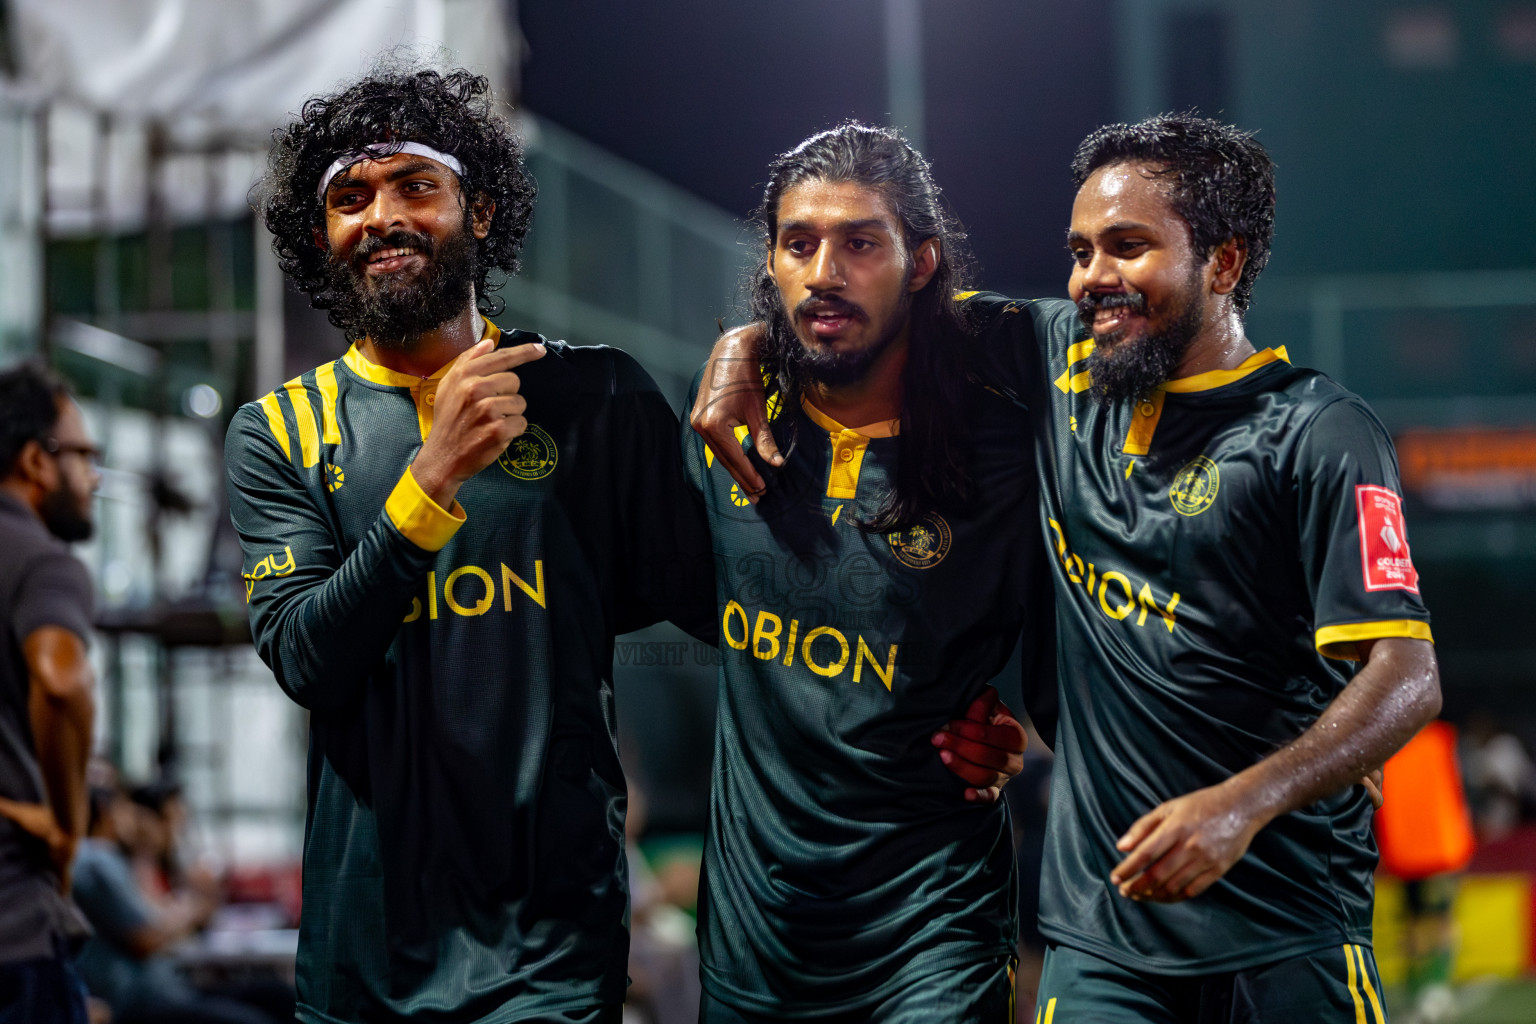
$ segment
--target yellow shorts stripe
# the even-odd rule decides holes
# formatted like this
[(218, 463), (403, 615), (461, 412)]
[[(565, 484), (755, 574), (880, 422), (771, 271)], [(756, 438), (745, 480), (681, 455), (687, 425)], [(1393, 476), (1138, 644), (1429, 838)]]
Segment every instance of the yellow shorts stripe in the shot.
[(1359, 967), (1361, 982), (1369, 1001), (1376, 1024), (1386, 1024), (1386, 1018), (1380, 1001), (1366, 969), (1362, 948), (1358, 944), (1354, 948)]
[(1347, 967), (1347, 982), (1349, 991), (1355, 1007), (1355, 1024), (1368, 1024), (1366, 1015), (1364, 1002), (1357, 984), (1357, 967), (1351, 946), (1347, 944), (1343, 946)]

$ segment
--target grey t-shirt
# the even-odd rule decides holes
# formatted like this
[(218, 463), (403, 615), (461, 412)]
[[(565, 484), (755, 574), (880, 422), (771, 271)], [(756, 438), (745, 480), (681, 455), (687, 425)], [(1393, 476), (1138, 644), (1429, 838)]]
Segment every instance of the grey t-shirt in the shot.
[(129, 863), (113, 842), (93, 838), (82, 841), (74, 866), (74, 895), (95, 929), (95, 934), (83, 947), (76, 964), (90, 992), (108, 1003), (117, 1014), (135, 1009), (148, 1011), (157, 1006), (184, 1003), (195, 998), (195, 994), (175, 970), (170, 958), (158, 954), (141, 959), (131, 952), (131, 936), (152, 923), (153, 913), (135, 884)]
[[(59, 626), (89, 640), (93, 595), (87, 570), (26, 506), (6, 492), (0, 491), (0, 658), (0, 796), (27, 803), (45, 803), (46, 794), (35, 751), (29, 709), (30, 678), (22, 646), (29, 635), (43, 626)], [(0, 815), (0, 964), (54, 957), (62, 939), (69, 943), (89, 933), (75, 905), (59, 893), (59, 882), (44, 844), (8, 819)]]

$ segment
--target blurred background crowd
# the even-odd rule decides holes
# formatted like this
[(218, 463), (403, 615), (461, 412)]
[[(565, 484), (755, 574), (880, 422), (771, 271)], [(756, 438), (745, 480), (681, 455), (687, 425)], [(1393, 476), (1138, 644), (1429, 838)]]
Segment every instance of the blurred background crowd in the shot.
[[(1413, 963), (1412, 896), (1383, 879), (1377, 954), (1396, 1011), (1412, 1013), (1424, 987), (1460, 985), (1463, 1020), (1496, 1020), (1536, 961), (1536, 627), (1536, 263), (1526, 242), (1536, 227), (1536, 3), (1529, 0), (1285, 0), (781, 0), (773, 4), (572, 0), (0, 0), (0, 366), (38, 356), (71, 381), (104, 454), (95, 539), (78, 549), (97, 585), (97, 728), (92, 837), (76, 869), (76, 895), (98, 930), (83, 960), (94, 996), (129, 1021), (138, 1007), (192, 1007), (188, 1019), (277, 1020), (291, 973), (304, 810), (305, 715), (284, 697), (250, 647), (237, 547), (222, 494), (222, 435), (234, 409), (343, 350), (341, 336), (285, 283), (246, 200), (274, 126), (396, 46), (489, 75), (522, 133), (540, 191), (522, 274), (504, 283), (502, 324), (632, 351), (677, 401), (721, 323), (738, 319), (738, 276), (753, 242), (743, 226), (772, 155), (845, 118), (900, 125), (930, 158), (978, 253), (983, 285), (1020, 296), (1064, 293), (1070, 152), (1094, 125), (1189, 108), (1256, 130), (1280, 166), (1274, 262), (1258, 285), (1248, 334), (1334, 376), (1370, 400), (1399, 445), (1413, 550), (1431, 612), (1477, 849), (1440, 912), (1448, 966), (1422, 985)], [(692, 918), (712, 746), (714, 654), (665, 627), (620, 639), (615, 668), (631, 796), (635, 1020), (688, 1021), (698, 1004)], [(1010, 789), (1029, 922), (1050, 758), (1040, 746)], [(1023, 979), (1039, 942), (1026, 928)]]

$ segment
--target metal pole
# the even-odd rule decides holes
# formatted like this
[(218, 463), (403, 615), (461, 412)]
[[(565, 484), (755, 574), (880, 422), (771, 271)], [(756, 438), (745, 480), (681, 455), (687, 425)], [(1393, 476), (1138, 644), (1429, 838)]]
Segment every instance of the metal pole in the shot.
[(888, 101), (891, 124), (901, 130), (913, 147), (921, 151), (925, 145), (921, 0), (885, 0)]
[(118, 241), (111, 223), (111, 139), (114, 121), (108, 112), (99, 112), (94, 120), (95, 142), (93, 149), (92, 204), (96, 236), (94, 307), (93, 323), (107, 330), (120, 333), (119, 315), (120, 311)]
[(1159, 58), (1165, 51), (1164, 29), (1165, 18), (1163, 3), (1158, 0), (1120, 0), (1116, 7), (1114, 28), (1118, 60), (1118, 99), (1119, 115), (1125, 122), (1137, 122), (1156, 113), (1165, 105), (1163, 71)]
[(1342, 297), (1339, 291), (1325, 283), (1321, 283), (1313, 288), (1310, 310), (1313, 342), (1312, 360), (1317, 368), (1341, 383), (1345, 380), (1344, 315)]
[(572, 285), (569, 210), (569, 168), (560, 155), (546, 154), (548, 158), (539, 178), (539, 206), (537, 226), (529, 238), (535, 249), (538, 283), (544, 286), (534, 310), (541, 332), (552, 338), (568, 338), (572, 337), (570, 295)]
[[(233, 223), (223, 217), (220, 209), (228, 151), (221, 147), (212, 147), (201, 156), (205, 178), (204, 212), (205, 252), (205, 272), (207, 277), (208, 319), (207, 335), (210, 348), (210, 365), (215, 385), (226, 402), (234, 398), (233, 386), (238, 376), (238, 340), (234, 325), (234, 290), (231, 242)], [(215, 433), (215, 448), (221, 439), (216, 420), (208, 424)]]
[(38, 184), (40, 217), (37, 224), (40, 298), (38, 352), (45, 362), (50, 362), (53, 322), (53, 317), (49, 250), (50, 230), (49, 223), (51, 202), (50, 173), (51, 152), (50, 137), (50, 107), (46, 102), (37, 109), (35, 125), (39, 172)]
[[(168, 132), (163, 122), (153, 121), (148, 126), (148, 163), (146, 207), (148, 302), (149, 313), (165, 315), (174, 309), (173, 280), (174, 239), (167, 193)], [(165, 512), (159, 500), (159, 490), (166, 486), (165, 440), (170, 398), (163, 372), (153, 383), (151, 419), (151, 461), (149, 471), (152, 493), (147, 527), (152, 578), (151, 602), (157, 624), (163, 621), (163, 532)], [(177, 767), (177, 713), (175, 697), (175, 658), (161, 633), (155, 635), (158, 726), (156, 764), (162, 775), (174, 775)], [(156, 338), (138, 339), (155, 343), (158, 349), (164, 340), (156, 326)]]
[(253, 394), (231, 396), (233, 404), (237, 405), (278, 387), (283, 382), (285, 338), (284, 311), (284, 276), (272, 247), (273, 237), (268, 231), (259, 212), (254, 218), (255, 308), (253, 367)]

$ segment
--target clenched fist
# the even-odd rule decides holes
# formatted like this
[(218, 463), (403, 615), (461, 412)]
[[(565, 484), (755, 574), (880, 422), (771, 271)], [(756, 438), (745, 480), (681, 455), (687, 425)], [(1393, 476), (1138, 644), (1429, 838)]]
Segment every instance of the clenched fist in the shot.
[(460, 486), (500, 456), (512, 440), (527, 429), (526, 400), (519, 392), (520, 380), (513, 368), (545, 355), (545, 347), (535, 342), (496, 350), (491, 339), (482, 340), (457, 358), (437, 389), (431, 431), (410, 469), (419, 487), (441, 507), (449, 508)]

